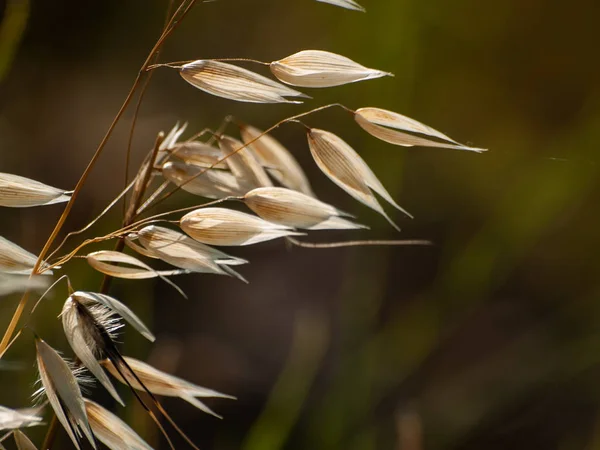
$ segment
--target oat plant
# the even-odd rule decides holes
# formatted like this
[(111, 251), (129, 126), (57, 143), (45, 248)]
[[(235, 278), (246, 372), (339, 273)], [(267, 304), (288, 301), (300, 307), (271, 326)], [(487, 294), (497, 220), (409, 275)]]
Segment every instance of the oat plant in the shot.
[[(155, 144), (122, 193), (83, 229), (70, 232), (57, 246), (57, 238), (80, 192), (118, 122), (137, 94), (136, 119), (143, 96), (155, 70), (175, 70), (187, 83), (205, 93), (238, 102), (300, 104), (311, 98), (304, 91), (392, 76), (388, 72), (364, 66), (350, 58), (321, 50), (302, 50), (276, 61), (266, 62), (234, 58), (157, 62), (161, 48), (197, 1), (183, 0), (178, 6), (169, 1), (166, 25), (138, 73), (129, 93), (74, 189), (59, 189), (19, 175), (0, 173), (0, 206), (16, 208), (67, 204), (42, 250), (36, 255), (0, 236), (0, 295), (21, 291), (23, 295), (4, 332), (0, 345), (0, 356), (4, 356), (16, 339), (28, 339), (36, 349), (39, 378), (36, 408), (14, 409), (0, 406), (0, 429), (8, 431), (2, 439), (12, 436), (18, 449), (51, 448), (58, 429), (63, 428), (75, 448), (104, 446), (113, 449), (151, 449), (122, 419), (89, 398), (92, 387), (106, 390), (122, 408), (126, 406), (115, 387), (115, 380), (126, 385), (157, 425), (169, 446), (175, 449), (174, 431), (193, 448), (197, 448), (161, 406), (160, 397), (177, 397), (216, 417), (221, 417), (200, 400), (208, 397), (235, 398), (165, 373), (140, 360), (122, 354), (116, 338), (125, 323), (153, 343), (154, 335), (126, 304), (126, 300), (109, 296), (111, 277), (137, 281), (159, 277), (185, 296), (173, 281), (176, 276), (195, 273), (228, 276), (247, 283), (242, 270), (249, 261), (235, 256), (235, 248), (281, 238), (298, 247), (323, 248), (350, 245), (420, 245), (428, 241), (356, 241), (316, 244), (306, 240), (313, 230), (348, 230), (369, 229), (357, 218), (319, 199), (303, 170), (291, 153), (268, 133), (289, 122), (302, 125), (306, 146), (318, 168), (337, 186), (361, 203), (381, 214), (395, 228), (400, 230), (384, 207), (388, 205), (410, 216), (390, 194), (355, 148), (341, 137), (325, 129), (310, 127), (303, 122), (310, 114), (330, 108), (337, 108), (373, 137), (398, 146), (426, 146), (480, 152), (484, 150), (465, 146), (436, 130), (404, 115), (375, 107), (364, 107), (354, 110), (340, 103), (316, 107), (281, 120), (264, 132), (230, 115), (219, 130), (201, 130), (186, 138), (187, 126), (176, 124), (168, 133), (158, 132)], [(27, 323), (48, 291), (61, 282), (68, 285), (69, 295), (56, 313), (70, 347), (58, 351)], [(68, 276), (73, 258), (85, 258), (91, 269), (105, 274), (102, 286), (80, 286)], [(181, 189), (206, 200), (180, 210), (167, 210), (151, 216), (148, 212)], [(93, 228), (103, 215), (121, 202), (125, 204), (121, 225), (109, 234), (94, 237)], [(48, 426), (45, 442), (35, 444), (25, 435), (29, 426)], [(348, 0), (319, 0), (344, 8), (363, 11), (358, 3)], [(267, 77), (245, 67), (254, 65), (267, 66), (274, 77)], [(153, 269), (153, 260), (160, 260), (173, 267), (168, 270)], [(106, 243), (107, 249), (89, 252), (89, 244)], [(49, 287), (33, 306), (32, 295)], [(129, 165), (131, 138), (125, 156)], [(230, 208), (243, 203), (246, 211)], [(64, 251), (68, 242), (73, 250)]]

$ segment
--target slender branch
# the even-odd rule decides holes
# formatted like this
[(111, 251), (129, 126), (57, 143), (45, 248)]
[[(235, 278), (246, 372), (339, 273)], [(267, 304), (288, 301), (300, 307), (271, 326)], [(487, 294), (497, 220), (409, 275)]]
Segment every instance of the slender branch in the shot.
[(289, 237), (285, 237), (289, 242), (299, 247), (315, 249), (323, 249), (338, 248), (358, 246), (430, 246), (434, 244), (431, 241), (425, 240), (363, 240), (339, 242), (323, 243), (317, 243), (305, 242)]

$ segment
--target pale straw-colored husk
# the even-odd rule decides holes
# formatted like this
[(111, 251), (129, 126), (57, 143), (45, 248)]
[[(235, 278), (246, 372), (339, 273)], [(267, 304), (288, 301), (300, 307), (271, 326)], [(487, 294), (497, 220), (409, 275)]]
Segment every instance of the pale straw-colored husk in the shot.
[[(144, 386), (153, 394), (172, 397), (178, 397), (190, 403), (205, 412), (220, 417), (203, 403), (199, 401), (196, 397), (214, 397), (231, 399), (235, 399), (235, 397), (221, 393), (217, 391), (199, 386), (182, 379), (161, 371), (153, 367), (146, 363), (130, 357), (124, 358), (128, 365), (135, 373)], [(111, 361), (103, 359), (102, 364), (113, 376), (123, 383), (125, 382), (122, 375), (117, 370)], [(143, 390), (143, 388), (133, 375), (125, 368), (120, 368), (125, 377), (131, 386), (138, 390)]]
[(0, 296), (2, 296), (17, 292), (22, 292), (33, 289), (37, 290), (41, 290), (47, 287), (51, 283), (49, 277), (37, 276), (30, 277), (26, 275), (2, 274), (0, 272)]
[(481, 152), (487, 151), (486, 150), (462, 145), (444, 134), (428, 126), (410, 118), (394, 112), (378, 108), (370, 107), (358, 109), (355, 113), (355, 120), (362, 128), (370, 134), (386, 142), (397, 145), (408, 147), (417, 146), (436, 147)]
[(60, 356), (57, 352), (41, 339), (36, 338), (37, 364), (42, 385), (49, 402), (53, 409), (57, 418), (69, 436), (75, 447), (79, 450), (81, 449), (79, 442), (80, 431), (85, 435), (95, 450), (96, 446), (89, 424), (80, 389), (77, 381), (66, 362)]
[[(114, 277), (128, 279), (145, 279), (159, 277), (164, 277), (188, 273), (190, 271), (182, 270), (164, 270), (158, 271), (134, 257), (120, 252), (103, 250), (87, 254), (86, 259), (91, 267), (104, 274)], [(119, 264), (127, 264), (128, 266), (117, 265)]]
[(323, 88), (336, 86), (393, 75), (389, 73), (363, 66), (344, 56), (322, 50), (304, 50), (277, 61), (271, 62), (270, 67), (273, 74), (282, 82), (295, 86), (313, 88)]
[(13, 434), (16, 445), (18, 450), (38, 450), (36, 446), (33, 443), (24, 433), (19, 430), (15, 430)]
[(135, 235), (143, 247), (149, 252), (171, 265), (194, 272), (205, 273), (210, 273), (233, 276), (241, 280), (246, 281), (241, 275), (228, 266), (233, 265), (240, 265), (248, 262), (243, 259), (234, 257), (196, 241), (183, 233), (160, 226), (150, 225), (137, 232)]
[(391, 225), (398, 229), (397, 225), (389, 217), (382, 207), (372, 191), (376, 192), (396, 208), (411, 216), (396, 203), (366, 163), (355, 150), (335, 134), (320, 129), (311, 129), (308, 133), (309, 146), (314, 159), (320, 169), (336, 184), (354, 198), (378, 212), (386, 218)]
[[(0, 272), (3, 273), (19, 275), (29, 275), (31, 272), (37, 260), (37, 256), (29, 252), (16, 244), (1, 236), (0, 237)], [(51, 275), (52, 271), (48, 270), (43, 273), (46, 275)], [(46, 262), (41, 267), (47, 267)]]
[(240, 124), (240, 133), (245, 144), (252, 142), (249, 147), (255, 155), (262, 166), (268, 168), (267, 170), (271, 176), (284, 186), (291, 189), (296, 190), (308, 195), (314, 196), (310, 183), (303, 170), (297, 161), (287, 149), (278, 141), (271, 136), (249, 125), (244, 124)]
[(187, 214), (180, 220), (180, 225), (184, 232), (197, 241), (211, 245), (224, 246), (241, 246), (254, 244), (286, 236), (301, 235), (302, 233), (295, 232), (290, 227), (269, 222), (255, 216), (225, 208), (201, 208)]
[(229, 155), (227, 159), (225, 160), (232, 173), (244, 186), (248, 186), (252, 189), (257, 187), (272, 186), (272, 183), (265, 170), (250, 149), (246, 147), (242, 142), (227, 136), (225, 136), (219, 139), (219, 145), (224, 155)]
[(98, 404), (88, 399), (84, 399), (85, 405), (91, 428), (97, 438), (111, 450), (152, 450), (152, 447), (147, 444), (139, 435), (117, 416)]
[(65, 202), (70, 199), (70, 192), (56, 188), (47, 185), (31, 179), (12, 174), (4, 173), (0, 173), (0, 206), (15, 207), (28, 207), (46, 205), (57, 203)]
[(302, 103), (295, 100), (289, 100), (284, 97), (303, 97), (303, 94), (270, 79), (234, 65), (218, 61), (208, 60), (199, 60), (183, 65), (180, 69), (181, 76), (190, 84), (210, 94), (232, 100), (256, 103)]
[(171, 155), (174, 156), (188, 164), (206, 168), (223, 169), (227, 169), (227, 164), (224, 162), (219, 163), (218, 161), (223, 157), (222, 151), (218, 148), (202, 142), (194, 141), (189, 142), (183, 142), (173, 146)]
[(230, 172), (222, 170), (207, 169), (198, 166), (174, 161), (166, 162), (162, 167), (162, 173), (164, 178), (184, 190), (192, 194), (213, 199), (217, 199), (232, 196), (239, 196), (251, 189), (251, 185), (240, 180)]
[(42, 417), (38, 413), (38, 412), (31, 409), (17, 410), (11, 409), (0, 405), (0, 431), (4, 430), (22, 428), (38, 425), (42, 424)]
[(312, 230), (337, 229), (350, 229), (367, 228), (362, 225), (354, 223), (342, 217), (348, 215), (333, 206), (299, 192), (285, 188), (273, 187), (255, 189), (246, 194), (244, 198), (246, 205), (262, 218), (270, 222), (297, 228)]

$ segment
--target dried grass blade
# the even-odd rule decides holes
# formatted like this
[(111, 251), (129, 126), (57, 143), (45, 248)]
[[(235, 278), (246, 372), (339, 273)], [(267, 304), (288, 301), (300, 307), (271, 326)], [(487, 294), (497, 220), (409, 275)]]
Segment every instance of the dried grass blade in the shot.
[(274, 138), (251, 126), (244, 124), (239, 125), (241, 137), (245, 143), (253, 142), (247, 147), (253, 151), (259, 162), (262, 166), (271, 167), (268, 171), (271, 176), (284, 186), (311, 196), (315, 196), (313, 192), (308, 179), (298, 162), (286, 148)]
[(295, 86), (311, 88), (323, 88), (337, 86), (387, 76), (393, 76), (393, 74), (375, 69), (368, 68), (344, 56), (322, 50), (304, 50), (277, 61), (271, 62), (270, 67), (273, 74), (282, 82)]
[(314, 159), (320, 169), (336, 184), (354, 198), (378, 212), (387, 219), (392, 226), (399, 230), (397, 226), (386, 213), (371, 190), (375, 191), (394, 206), (406, 214), (411, 216), (395, 202), (366, 163), (355, 150), (339, 137), (332, 133), (323, 130), (311, 129), (308, 133), (309, 146)]
[(115, 415), (96, 403), (88, 399), (84, 399), (85, 405), (91, 428), (98, 439), (111, 450), (120, 450), (124, 449), (133, 450), (153, 450), (133, 429), (131, 429), (128, 425)]
[[(390, 111), (378, 108), (370, 107), (361, 108), (355, 112), (355, 120), (362, 128), (370, 134), (386, 142), (397, 145), (409, 147), (416, 146), (436, 147), (472, 151), (480, 153), (486, 151), (485, 149), (471, 147), (462, 145), (444, 134), (422, 123), (403, 115)], [(439, 140), (433, 140), (429, 138), (434, 138)], [(410, 134), (408, 133), (415, 133), (419, 135)]]
[(49, 401), (58, 419), (61, 423), (77, 449), (81, 448), (79, 444), (77, 427), (83, 432), (94, 449), (97, 448), (90, 428), (81, 393), (79, 386), (69, 367), (56, 351), (41, 339), (36, 337), (37, 363), (41, 381)]
[(286, 236), (301, 235), (288, 226), (271, 223), (252, 215), (224, 208), (202, 208), (186, 214), (181, 220), (180, 225), (184, 232), (196, 240), (205, 244), (221, 246), (241, 246), (254, 244)]
[(302, 103), (298, 101), (287, 100), (285, 97), (301, 97), (305, 95), (270, 79), (245, 69), (226, 63), (210, 60), (199, 60), (183, 65), (180, 69), (180, 75), (190, 84), (210, 94), (232, 100), (256, 103)]
[(70, 192), (56, 188), (47, 185), (31, 179), (12, 174), (4, 173), (0, 173), (0, 206), (14, 207), (18, 208), (47, 205), (56, 203), (67, 202), (70, 198)]
[(331, 4), (342, 8), (359, 11), (364, 12), (366, 12), (365, 8), (358, 4), (356, 1), (352, 0), (315, 0), (319, 2)]

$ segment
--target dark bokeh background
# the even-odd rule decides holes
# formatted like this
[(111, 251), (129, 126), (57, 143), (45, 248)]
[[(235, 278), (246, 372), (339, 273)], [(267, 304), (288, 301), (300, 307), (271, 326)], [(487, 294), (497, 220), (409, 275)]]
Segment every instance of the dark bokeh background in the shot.
[[(413, 0), (363, 0), (367, 15), (307, 0), (223, 0), (198, 5), (163, 48), (162, 61), (217, 57), (248, 57), (270, 62), (302, 49), (323, 49), (343, 54), (368, 66), (394, 72), (396, 77), (310, 92), (314, 99), (300, 106), (239, 104), (197, 92), (169, 69), (156, 71), (141, 113), (134, 145), (134, 162), (139, 162), (160, 130), (168, 131), (176, 121), (188, 121), (190, 131), (217, 126), (228, 113), (263, 129), (285, 117), (337, 100), (350, 107), (377, 106), (412, 116), (464, 142), (491, 149), (485, 154), (436, 149), (394, 147), (368, 136), (344, 113), (332, 109), (305, 120), (311, 125), (336, 132), (357, 149), (400, 203), (416, 216), (412, 221), (396, 215), (404, 231), (399, 236), (376, 214), (356, 203), (319, 173), (311, 159), (302, 129), (292, 124), (274, 133), (304, 165), (320, 198), (358, 215), (371, 232), (315, 234), (314, 240), (422, 238), (434, 240), (434, 247), (354, 248), (331, 250), (289, 249), (280, 241), (229, 251), (252, 261), (241, 270), (251, 284), (224, 277), (197, 274), (176, 280), (191, 297), (186, 302), (160, 281), (115, 282), (110, 293), (131, 305), (157, 333), (157, 344), (151, 345), (127, 329), (122, 350), (196, 383), (237, 396), (238, 401), (207, 401), (226, 418), (220, 422), (176, 398), (163, 402), (179, 423), (204, 449), (487, 449), (600, 449), (600, 295), (598, 145), (600, 138), (600, 61), (598, 57), (600, 3), (592, 0), (419, 1)], [(86, 2), (32, 0), (11, 2), (9, 31), (0, 47), (0, 171), (22, 174), (65, 189), (73, 187), (116, 112), (163, 23), (167, 1), (149, 0)], [(126, 140), (132, 115), (126, 114), (67, 222), (66, 230), (85, 226), (123, 187)], [(0, 211), (1, 234), (35, 252), (41, 248), (62, 208), (55, 206), (40, 209)], [(25, 335), (8, 354), (14, 370), (1, 372), (0, 404), (16, 407), (27, 405), (34, 379), (32, 335)], [(66, 293), (63, 287), (35, 313), (34, 328), (50, 343), (71, 356), (56, 318)], [(166, 446), (151, 423), (129, 395), (128, 408), (115, 410), (155, 447)], [(65, 267), (77, 289), (95, 290), (101, 278), (79, 259)], [(3, 329), (19, 298), (4, 298), (0, 304)], [(94, 229), (98, 236), (118, 226), (119, 210)], [(167, 205), (172, 208), (198, 201), (183, 193)], [(96, 388), (94, 396), (109, 406), (105, 393)], [(44, 429), (30, 433), (40, 443)], [(57, 449), (70, 444), (60, 435)]]

